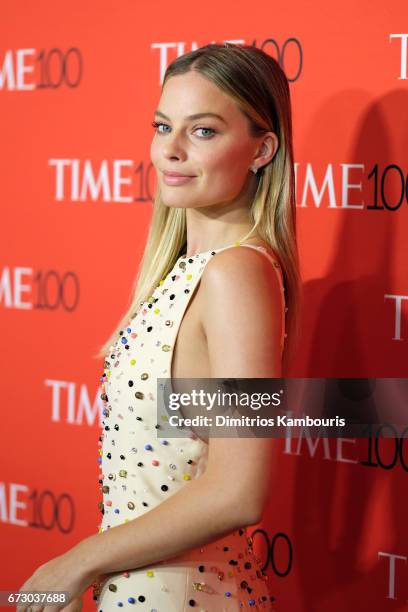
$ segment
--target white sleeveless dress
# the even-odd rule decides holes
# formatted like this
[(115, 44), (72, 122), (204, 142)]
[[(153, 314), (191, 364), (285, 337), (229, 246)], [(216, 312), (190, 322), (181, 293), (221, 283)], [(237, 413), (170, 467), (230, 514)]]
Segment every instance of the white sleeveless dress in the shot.
[[(102, 515), (99, 533), (136, 518), (149, 511), (205, 472), (207, 463), (208, 444), (193, 434), (186, 438), (158, 438), (156, 434), (158, 427), (156, 406), (157, 378), (170, 378), (172, 354), (181, 321), (207, 262), (219, 252), (236, 244), (190, 256), (180, 256), (171, 270), (133, 317), (106, 357), (102, 377), (103, 427), (99, 442), (100, 482), (103, 498), (99, 505)], [(98, 612), (110, 612), (119, 608), (149, 612), (181, 612), (194, 609), (203, 612), (239, 612), (243, 610), (274, 610), (274, 598), (267, 585), (267, 577), (252, 549), (252, 540), (243, 527), (216, 541), (154, 565), (111, 574), (94, 589), (94, 599)], [(282, 292), (282, 328), (281, 349), (284, 344), (285, 301), (283, 279), (279, 264), (263, 247), (241, 244), (261, 251), (269, 258), (277, 272)]]

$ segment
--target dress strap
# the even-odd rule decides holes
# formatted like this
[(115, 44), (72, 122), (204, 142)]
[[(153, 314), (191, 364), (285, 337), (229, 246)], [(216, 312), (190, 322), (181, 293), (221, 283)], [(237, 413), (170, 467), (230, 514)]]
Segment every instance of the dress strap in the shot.
[(254, 245), (246, 243), (242, 243), (238, 245), (241, 246), (243, 246), (253, 248), (262, 252), (272, 261), (277, 262), (276, 258), (273, 258), (271, 255), (264, 246)]

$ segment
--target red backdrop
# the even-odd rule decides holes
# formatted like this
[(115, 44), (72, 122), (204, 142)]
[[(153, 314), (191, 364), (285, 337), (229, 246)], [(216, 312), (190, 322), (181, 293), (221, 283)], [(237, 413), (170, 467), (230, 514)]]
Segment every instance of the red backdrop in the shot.
[[(0, 69), (2, 193), (0, 295), (2, 347), (2, 429), (0, 489), (1, 559), (0, 590), (18, 589), (38, 566), (96, 531), (100, 521), (97, 442), (102, 416), (99, 382), (103, 362), (91, 358), (124, 311), (141, 256), (152, 209), (155, 178), (149, 155), (153, 117), (165, 68), (177, 56), (210, 42), (242, 42), (263, 48), (280, 62), (288, 77), (292, 94), (301, 271), (304, 280), (305, 302), (302, 337), (292, 377), (407, 377), (408, 364), (408, 180), (407, 176), (408, 98), (407, 62), (408, 7), (405, 1), (279, 2), (259, 1), (252, 6), (225, 5), (209, 0), (200, 11), (184, 0), (151, 3), (41, 0), (2, 2), (0, 25)], [(408, 610), (408, 570), (407, 511), (408, 453), (406, 440), (303, 440), (275, 440), (276, 476), (271, 503), (263, 524), (253, 529), (256, 547), (266, 564), (277, 610), (294, 612), (397, 611)], [(89, 592), (84, 610), (95, 609)]]

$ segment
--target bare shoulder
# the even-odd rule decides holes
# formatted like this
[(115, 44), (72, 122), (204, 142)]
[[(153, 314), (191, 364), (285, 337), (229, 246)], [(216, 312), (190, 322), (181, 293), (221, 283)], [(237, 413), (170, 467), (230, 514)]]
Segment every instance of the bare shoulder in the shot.
[(220, 252), (213, 256), (204, 269), (201, 280), (201, 302), (200, 315), (207, 340), (210, 361), (213, 366), (211, 376), (263, 377), (280, 376), (280, 342), (282, 330), (282, 289), (278, 277), (271, 261), (261, 252), (255, 249), (246, 247), (233, 247)]
[(227, 302), (240, 296), (240, 301), (251, 302), (257, 302), (261, 299), (274, 300), (281, 304), (281, 293), (282, 289), (277, 275), (269, 258), (263, 253), (255, 249), (246, 247), (232, 247), (218, 253), (207, 263), (201, 278), (202, 292), (211, 299), (216, 297)]

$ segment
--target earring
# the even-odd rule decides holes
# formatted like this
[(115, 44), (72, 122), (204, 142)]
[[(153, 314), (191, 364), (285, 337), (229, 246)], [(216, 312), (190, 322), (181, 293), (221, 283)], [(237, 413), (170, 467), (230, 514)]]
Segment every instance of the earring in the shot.
[(259, 169), (253, 166), (251, 166), (251, 169), (254, 174), (256, 174), (258, 170)]

